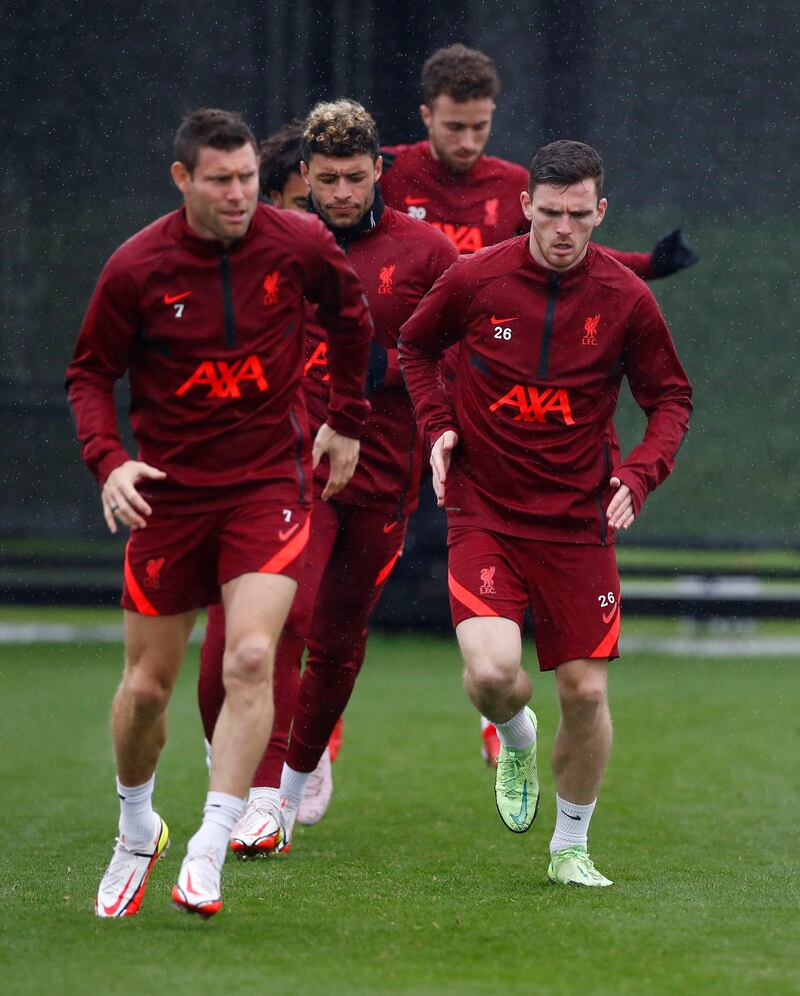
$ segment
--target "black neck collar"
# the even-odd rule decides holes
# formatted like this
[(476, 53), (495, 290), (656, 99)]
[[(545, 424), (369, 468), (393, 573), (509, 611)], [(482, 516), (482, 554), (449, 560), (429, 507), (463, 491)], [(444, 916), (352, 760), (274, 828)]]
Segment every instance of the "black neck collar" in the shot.
[(308, 201), (308, 209), (319, 217), (332, 233), (338, 245), (346, 252), (352, 243), (377, 227), (384, 213), (385, 205), (379, 188), (376, 184), (373, 203), (363, 216), (355, 225), (347, 227), (338, 227), (331, 224), (318, 210), (310, 194)]

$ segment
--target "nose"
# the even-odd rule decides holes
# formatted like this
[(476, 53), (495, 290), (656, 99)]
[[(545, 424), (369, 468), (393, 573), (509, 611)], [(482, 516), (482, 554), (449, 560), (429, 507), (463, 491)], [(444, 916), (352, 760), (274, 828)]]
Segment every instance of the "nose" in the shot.
[(244, 189), (239, 177), (234, 177), (231, 182), (228, 189), (228, 195), (229, 199), (238, 201), (244, 197)]
[(560, 235), (567, 235), (571, 234), (571, 229), (570, 218), (568, 214), (564, 213), (559, 218), (556, 231)]
[(337, 200), (348, 200), (350, 195), (349, 186), (343, 177), (340, 177), (337, 181), (334, 187), (334, 195)]

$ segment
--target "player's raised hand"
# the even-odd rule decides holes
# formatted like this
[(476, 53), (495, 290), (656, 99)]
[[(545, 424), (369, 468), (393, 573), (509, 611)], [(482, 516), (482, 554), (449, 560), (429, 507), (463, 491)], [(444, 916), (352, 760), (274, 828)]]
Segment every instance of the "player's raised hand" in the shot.
[(630, 488), (621, 482), (619, 478), (613, 476), (610, 480), (611, 487), (616, 489), (616, 493), (609, 504), (607, 511), (607, 521), (612, 528), (619, 529), (628, 529), (635, 519), (633, 504)]
[(358, 440), (341, 435), (333, 430), (327, 423), (322, 423), (315, 438), (312, 451), (313, 467), (317, 467), (323, 455), (327, 455), (330, 466), (329, 475), (321, 496), (325, 501), (343, 489), (353, 476), (358, 460), (360, 445)]
[(110, 473), (102, 489), (101, 496), (104, 517), (111, 533), (116, 534), (118, 530), (117, 519), (132, 530), (146, 527), (146, 517), (153, 513), (149, 504), (137, 491), (135, 485), (143, 479), (160, 480), (167, 476), (164, 472), (141, 461), (128, 460)]
[(431, 450), (430, 462), (432, 470), (432, 479), (438, 507), (443, 507), (445, 499), (445, 482), (450, 464), (452, 452), (458, 443), (458, 434), (452, 430), (446, 430), (436, 441)]

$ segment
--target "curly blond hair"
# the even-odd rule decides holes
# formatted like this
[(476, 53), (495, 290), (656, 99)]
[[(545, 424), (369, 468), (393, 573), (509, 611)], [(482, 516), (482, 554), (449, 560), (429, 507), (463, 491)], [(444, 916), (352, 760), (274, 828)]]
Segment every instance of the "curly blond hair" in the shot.
[(304, 122), (301, 149), (302, 158), (306, 163), (314, 153), (330, 156), (347, 157), (366, 153), (375, 158), (379, 153), (379, 139), (375, 121), (362, 105), (354, 101), (344, 98), (331, 102), (320, 102), (313, 108)]

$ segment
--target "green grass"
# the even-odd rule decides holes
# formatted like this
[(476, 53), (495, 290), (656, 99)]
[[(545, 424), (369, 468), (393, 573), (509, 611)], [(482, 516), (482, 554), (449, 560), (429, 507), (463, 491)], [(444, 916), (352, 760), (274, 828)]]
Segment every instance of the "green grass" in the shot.
[(92, 914), (93, 893), (109, 855), (117, 819), (106, 711), (119, 675), (119, 648), (100, 644), (0, 646), (0, 693), (4, 705), (0, 757), (0, 929), (0, 988), (5, 993), (194, 993), (243, 992), (483, 994), (547, 993), (791, 993), (800, 988), (797, 948), (800, 901), (796, 860), (799, 661), (789, 660), (696, 661), (636, 655), (614, 666), (611, 695), (617, 742), (592, 829), (593, 855), (616, 886), (600, 893), (557, 889), (545, 883), (546, 853), (554, 812), (552, 780), (546, 761), (556, 723), (552, 676), (535, 679), (544, 790), (539, 820), (531, 833), (520, 838), (502, 829), (494, 809), (489, 775), (478, 759), (477, 719), (461, 693), (458, 656), (453, 641), (375, 638), (347, 718), (332, 807), (322, 824), (298, 832), (295, 852), (282, 863), (228, 863), (225, 875), (225, 910), (208, 924), (173, 911), (168, 898), (186, 840), (199, 819), (206, 778), (193, 686), (197, 650), (192, 651), (170, 711), (170, 737), (159, 771), (156, 802), (172, 829), (174, 846), (155, 871), (140, 915), (131, 921), (96, 921)]

